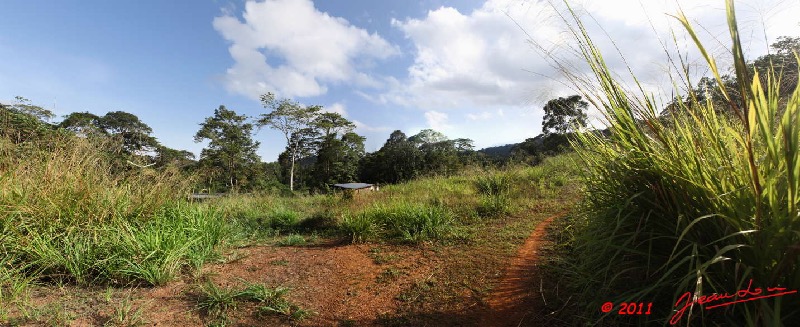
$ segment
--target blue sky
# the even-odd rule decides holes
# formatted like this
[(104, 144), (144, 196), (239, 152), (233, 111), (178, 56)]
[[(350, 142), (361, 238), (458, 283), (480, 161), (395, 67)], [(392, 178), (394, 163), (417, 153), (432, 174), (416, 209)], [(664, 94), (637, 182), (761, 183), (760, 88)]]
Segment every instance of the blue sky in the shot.
[[(210, 116), (220, 104), (251, 117), (265, 112), (256, 98), (267, 90), (306, 104), (320, 104), (357, 122), (357, 132), (367, 137), (367, 151), (376, 151), (396, 128), (410, 135), (424, 128), (434, 128), (451, 137), (471, 137), (479, 148), (516, 142), (539, 134), (543, 104), (550, 98), (573, 94), (536, 48), (563, 49), (569, 42), (548, 4), (534, 0), (314, 1), (307, 0), (231, 1), (64, 1), (4, 0), (0, 5), (4, 16), (0, 23), (0, 101), (9, 102), (19, 94), (61, 116), (78, 110), (100, 114), (117, 109), (133, 113), (153, 128), (155, 136), (165, 145), (199, 153), (203, 146), (191, 140), (204, 118)], [(590, 30), (610, 34), (647, 87), (657, 93), (669, 83), (659, 38), (666, 39), (675, 22), (663, 14), (677, 12), (675, 1), (651, 0), (644, 6), (633, 0), (608, 1), (574, 1), (581, 12), (595, 18)], [(767, 43), (782, 35), (800, 35), (800, 4), (794, 0), (751, 0), (737, 1), (751, 56), (764, 54)], [(722, 1), (686, 1), (678, 1), (689, 17), (707, 27), (703, 34), (708, 40), (725, 39)], [(256, 135), (263, 161), (273, 161), (285, 145), (280, 134), (264, 129)], [(610, 59), (612, 68), (624, 71), (623, 61)], [(692, 53), (681, 41), (676, 48)], [(724, 40), (715, 51), (724, 52)]]

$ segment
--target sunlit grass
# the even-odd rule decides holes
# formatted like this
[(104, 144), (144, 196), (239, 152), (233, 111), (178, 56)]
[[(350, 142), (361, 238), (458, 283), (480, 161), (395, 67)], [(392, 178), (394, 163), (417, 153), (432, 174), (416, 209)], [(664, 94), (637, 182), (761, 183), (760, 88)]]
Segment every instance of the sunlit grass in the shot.
[[(697, 94), (690, 94), (686, 103), (677, 103), (680, 109), (666, 117), (658, 117), (659, 104), (640, 88), (640, 95), (627, 91), (607, 67), (600, 52), (577, 19), (572, 30), (595, 79), (579, 85), (603, 113), (609, 125), (610, 136), (585, 132), (576, 142), (586, 173), (585, 213), (574, 222), (579, 231), (575, 234), (573, 258), (563, 271), (583, 307), (578, 311), (597, 310), (603, 302), (655, 302), (654, 307), (666, 308), (654, 316), (605, 317), (611, 319), (647, 319), (666, 322), (679, 295), (688, 291), (697, 296), (719, 293), (735, 293), (752, 279), (762, 287), (782, 286), (791, 289), (800, 289), (799, 252), (795, 249), (800, 242), (800, 151), (799, 90), (794, 90), (785, 104), (777, 98), (780, 75), (774, 71), (762, 82), (743, 61), (732, 2), (728, 0), (728, 20), (732, 38), (735, 73), (744, 102), (740, 103), (720, 88), (728, 100), (723, 109), (708, 101), (699, 101)], [(684, 322), (702, 318), (725, 324), (750, 325), (794, 325), (800, 318), (797, 297), (738, 303), (731, 312), (696, 310), (682, 318)], [(715, 78), (723, 85), (715, 59), (704, 48), (686, 17), (678, 15), (678, 19), (694, 39)]]

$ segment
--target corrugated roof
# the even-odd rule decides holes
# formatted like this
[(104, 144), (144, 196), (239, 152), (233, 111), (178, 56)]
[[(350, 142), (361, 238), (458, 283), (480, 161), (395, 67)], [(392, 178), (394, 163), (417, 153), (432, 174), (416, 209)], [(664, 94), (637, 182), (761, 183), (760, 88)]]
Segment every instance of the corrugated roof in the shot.
[(348, 189), (360, 189), (367, 188), (373, 186), (373, 184), (361, 183), (347, 183), (343, 184), (334, 184), (335, 187), (343, 188)]

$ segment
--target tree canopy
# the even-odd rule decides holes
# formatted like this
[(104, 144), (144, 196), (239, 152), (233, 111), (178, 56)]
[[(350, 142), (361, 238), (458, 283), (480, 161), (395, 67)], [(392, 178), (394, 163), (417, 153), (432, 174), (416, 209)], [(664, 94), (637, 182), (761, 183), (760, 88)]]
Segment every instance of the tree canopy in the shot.
[(587, 119), (586, 110), (589, 104), (578, 95), (573, 95), (565, 98), (561, 97), (548, 101), (543, 109), (545, 114), (542, 123), (542, 133), (547, 134), (555, 133), (558, 134), (564, 134), (575, 131), (578, 128), (586, 127)]
[(239, 115), (234, 111), (228, 109), (224, 106), (220, 106), (211, 117), (207, 117), (194, 137), (195, 142), (209, 140), (209, 145), (202, 150), (199, 162), (199, 167), (209, 185), (213, 187), (223, 185), (228, 189), (247, 188), (251, 186), (247, 184), (253, 174), (253, 170), (260, 161), (256, 151), (260, 143), (252, 140), (253, 125), (245, 115)]

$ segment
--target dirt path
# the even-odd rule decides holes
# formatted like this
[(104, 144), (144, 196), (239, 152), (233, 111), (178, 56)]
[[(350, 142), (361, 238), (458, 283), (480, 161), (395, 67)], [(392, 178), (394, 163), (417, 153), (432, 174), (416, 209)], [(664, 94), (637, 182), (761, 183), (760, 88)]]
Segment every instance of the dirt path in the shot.
[(540, 280), (537, 272), (539, 259), (539, 250), (545, 240), (546, 229), (554, 220), (563, 216), (567, 211), (563, 211), (550, 217), (539, 223), (535, 229), (519, 249), (517, 255), (505, 270), (502, 278), (498, 284), (493, 290), (487, 300), (488, 310), (479, 321), (480, 326), (528, 326), (534, 324), (537, 317), (542, 299), (539, 290)]

